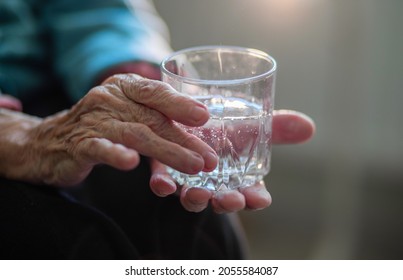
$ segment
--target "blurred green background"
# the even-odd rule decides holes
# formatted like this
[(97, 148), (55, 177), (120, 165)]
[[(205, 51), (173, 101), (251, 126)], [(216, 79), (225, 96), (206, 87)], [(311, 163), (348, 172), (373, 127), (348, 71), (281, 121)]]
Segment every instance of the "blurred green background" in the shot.
[(273, 198), (272, 206), (262, 211), (240, 213), (251, 248), (251, 259), (403, 259), (403, 112), (401, 108), (403, 104), (403, 0), (168, 0), (154, 0), (156, 7), (170, 29), (172, 47), (177, 50), (187, 47), (210, 44), (236, 45), (260, 49), (267, 52), (277, 60), (278, 66), (275, 107), (299, 110), (311, 116), (317, 124), (317, 133), (311, 142), (292, 146), (274, 146), (271, 173), (267, 176), (266, 181)]

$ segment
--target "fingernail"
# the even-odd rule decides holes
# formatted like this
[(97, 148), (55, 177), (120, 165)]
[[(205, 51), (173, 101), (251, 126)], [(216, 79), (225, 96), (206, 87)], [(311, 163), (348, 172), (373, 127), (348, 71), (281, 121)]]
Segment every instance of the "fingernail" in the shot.
[(204, 160), (200, 154), (193, 152), (193, 159), (190, 165), (190, 174), (196, 174), (201, 171), (203, 170)]
[(192, 108), (190, 113), (191, 115), (192, 120), (198, 123), (207, 121), (208, 117), (208, 112), (206, 108), (202, 105), (197, 105)]
[(208, 172), (214, 170), (217, 165), (218, 161), (218, 156), (212, 151), (208, 151), (203, 154), (204, 161), (205, 163), (203, 171), (204, 171)]

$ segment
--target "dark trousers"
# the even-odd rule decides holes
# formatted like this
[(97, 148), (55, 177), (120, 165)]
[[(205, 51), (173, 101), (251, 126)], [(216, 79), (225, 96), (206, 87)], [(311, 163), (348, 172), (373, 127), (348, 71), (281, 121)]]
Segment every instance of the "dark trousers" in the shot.
[[(124, 172), (105, 166), (98, 166), (80, 186), (68, 189), (63, 189), (50, 186), (39, 186), (0, 178), (0, 259), (241, 259), (245, 257), (243, 234), (233, 216), (216, 214), (209, 208), (199, 213), (190, 213), (183, 209), (176, 194), (162, 199), (156, 196), (149, 190), (148, 182), (150, 174), (147, 161), (144, 157), (140, 166), (132, 171)], [(43, 102), (31, 107), (34, 114), (45, 116)], [(51, 106), (54, 111), (58, 106)], [(34, 112), (39, 109), (42, 114)]]

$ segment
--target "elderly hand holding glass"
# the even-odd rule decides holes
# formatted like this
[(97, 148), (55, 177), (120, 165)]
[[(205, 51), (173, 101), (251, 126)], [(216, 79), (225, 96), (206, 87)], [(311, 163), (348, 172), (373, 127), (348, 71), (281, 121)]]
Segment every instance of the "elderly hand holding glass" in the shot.
[(263, 177), (270, 171), (271, 143), (300, 142), (310, 138), (314, 130), (313, 121), (300, 113), (288, 111), (273, 111), (274, 101), (274, 88), (276, 65), (274, 59), (261, 51), (229, 46), (206, 46), (187, 49), (174, 53), (161, 64), (163, 80), (172, 86), (175, 90), (192, 97), (201, 102), (207, 107), (210, 115), (209, 119), (200, 127), (189, 126), (178, 124), (184, 130), (196, 136), (213, 148), (218, 157), (218, 163), (214, 170), (203, 170), (194, 174), (186, 174), (172, 168), (165, 172), (163, 167), (154, 166), (165, 180), (160, 186), (166, 186), (165, 190), (161, 192), (154, 180), (152, 186), (157, 194), (171, 193), (175, 187), (169, 176), (182, 186), (181, 197), (182, 204), (190, 211), (202, 211), (210, 199), (216, 212), (230, 212), (245, 208), (252, 209), (260, 209), (270, 205), (271, 198), (264, 185)]

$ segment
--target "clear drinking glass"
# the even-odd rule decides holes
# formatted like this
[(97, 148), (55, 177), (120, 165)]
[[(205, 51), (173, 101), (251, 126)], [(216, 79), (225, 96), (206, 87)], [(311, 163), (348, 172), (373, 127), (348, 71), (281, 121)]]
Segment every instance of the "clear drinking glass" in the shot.
[(201, 172), (195, 175), (184, 174), (168, 167), (169, 174), (180, 184), (186, 184), (192, 187), (200, 187), (218, 191), (252, 185), (261, 180), (269, 172), (270, 166), (271, 149), (272, 115), (274, 100), (276, 64), (274, 59), (264, 52), (253, 49), (230, 46), (202, 46), (183, 50), (173, 53), (161, 63), (162, 80), (170, 85), (178, 91), (188, 95), (202, 102), (208, 107), (210, 115), (209, 121), (201, 127), (190, 127), (179, 124), (182, 128), (198, 137), (211, 146), (216, 152), (219, 158), (218, 164), (215, 170), (211, 172)]

